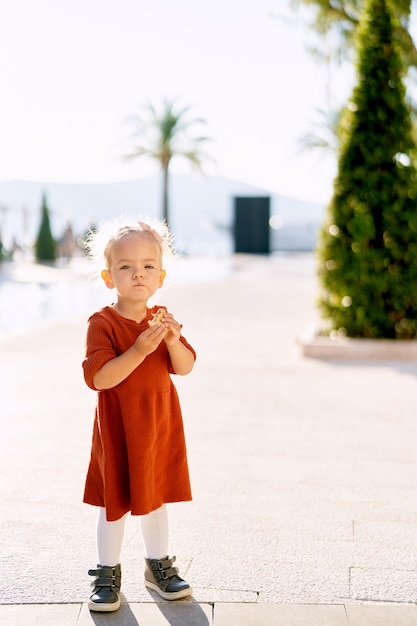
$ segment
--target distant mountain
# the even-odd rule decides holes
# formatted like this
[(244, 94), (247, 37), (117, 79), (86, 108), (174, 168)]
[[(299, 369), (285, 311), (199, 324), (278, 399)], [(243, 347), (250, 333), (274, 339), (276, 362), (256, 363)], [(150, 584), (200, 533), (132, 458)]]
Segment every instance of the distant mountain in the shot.
[[(221, 178), (186, 175), (172, 175), (170, 183), (171, 221), (177, 249), (190, 254), (229, 253), (233, 248), (232, 234), (233, 222), (233, 197), (238, 196), (271, 196), (271, 235), (272, 249), (289, 250), (311, 250), (315, 244), (317, 231), (323, 215), (323, 206), (271, 193), (267, 190), (242, 183)], [(161, 212), (161, 186), (159, 176), (137, 180), (100, 184), (77, 184), (13, 181), (0, 183), (0, 209), (2, 238), (6, 245), (14, 238), (18, 243), (33, 240), (39, 225), (42, 193), (46, 193), (54, 236), (59, 238), (69, 223), (76, 234), (82, 234), (92, 225), (121, 213), (132, 213), (159, 216)]]

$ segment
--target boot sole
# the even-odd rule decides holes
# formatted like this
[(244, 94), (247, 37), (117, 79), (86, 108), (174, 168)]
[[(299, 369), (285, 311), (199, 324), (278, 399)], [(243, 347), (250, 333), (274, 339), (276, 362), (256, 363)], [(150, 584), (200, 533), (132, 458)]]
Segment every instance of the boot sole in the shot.
[(109, 604), (104, 603), (100, 603), (88, 602), (88, 607), (90, 611), (99, 612), (112, 612), (117, 611), (120, 607), (121, 602), (119, 598), (118, 602)]
[(177, 600), (188, 596), (192, 594), (193, 590), (189, 587), (185, 589), (175, 592), (165, 592), (158, 587), (158, 585), (145, 579), (145, 586), (151, 589), (159, 594), (163, 599), (168, 600)]

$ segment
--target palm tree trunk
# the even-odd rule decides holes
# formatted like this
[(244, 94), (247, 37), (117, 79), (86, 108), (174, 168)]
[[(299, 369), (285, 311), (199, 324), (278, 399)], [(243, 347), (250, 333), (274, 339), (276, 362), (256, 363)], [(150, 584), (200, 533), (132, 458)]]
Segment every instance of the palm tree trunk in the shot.
[(169, 227), (169, 216), (168, 195), (168, 188), (169, 178), (168, 174), (169, 168), (168, 166), (163, 166), (163, 219)]

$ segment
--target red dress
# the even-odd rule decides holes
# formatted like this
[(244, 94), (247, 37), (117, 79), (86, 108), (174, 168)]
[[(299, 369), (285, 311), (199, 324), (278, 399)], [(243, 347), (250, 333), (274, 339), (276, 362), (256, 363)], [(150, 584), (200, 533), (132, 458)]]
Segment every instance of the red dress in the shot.
[[(157, 350), (152, 353), (123, 381), (111, 389), (98, 391), (93, 431), (91, 457), (85, 484), (84, 502), (106, 508), (107, 521), (115, 521), (129, 511), (134, 515), (146, 514), (169, 502), (191, 500), (191, 494), (182, 417), (178, 396), (170, 375), (174, 373), (165, 342), (161, 342)], [(159, 307), (148, 309), (147, 317), (139, 324), (118, 314), (112, 306), (107, 306), (89, 317), (86, 341), (86, 356), (83, 362), (84, 377), (88, 386), (94, 390), (93, 376), (106, 362), (123, 353), (133, 345), (139, 334), (148, 328), (148, 322)], [(181, 341), (195, 356), (195, 352), (182, 336)]]

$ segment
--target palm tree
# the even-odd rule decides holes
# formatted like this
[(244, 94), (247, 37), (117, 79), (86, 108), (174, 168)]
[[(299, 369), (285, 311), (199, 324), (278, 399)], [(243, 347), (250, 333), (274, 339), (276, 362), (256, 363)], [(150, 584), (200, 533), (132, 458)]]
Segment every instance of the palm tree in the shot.
[[(364, 0), (289, 0), (294, 9), (298, 9), (302, 6), (313, 8), (313, 18), (308, 26), (322, 38), (317, 41), (317, 46), (311, 50), (315, 57), (324, 61), (330, 66), (331, 61), (341, 62), (350, 58), (357, 48), (358, 27)], [(408, 70), (417, 67), (417, 48), (411, 34), (410, 19), (413, 0), (389, 0), (388, 4), (393, 15), (394, 34), (403, 66), (403, 76), (407, 75)], [(336, 154), (339, 147), (340, 133), (340, 121), (345, 112), (345, 105), (335, 110), (324, 111), (320, 110), (315, 111), (321, 119), (314, 124), (316, 131), (305, 134), (299, 141), (300, 149), (305, 150), (321, 149)], [(417, 127), (414, 121), (413, 133), (417, 138)], [(416, 73), (410, 74), (410, 78), (416, 77)], [(411, 103), (415, 114), (416, 107)]]
[[(327, 61), (330, 57), (334, 60), (341, 60), (346, 59), (351, 51), (356, 49), (357, 41), (357, 33), (361, 11), (365, 0), (291, 0), (291, 5), (296, 9), (303, 6), (313, 7), (315, 13), (310, 25), (320, 36), (333, 35), (326, 39), (326, 44), (332, 45), (332, 50), (323, 51), (316, 49), (315, 54), (322, 54)], [(389, 4), (393, 14), (394, 22), (394, 33), (405, 71), (410, 67), (417, 68), (417, 48), (412, 36), (412, 30), (410, 22), (413, 0), (390, 0)]]
[(321, 109), (316, 109), (317, 117), (317, 121), (313, 124), (317, 130), (308, 133), (301, 137), (298, 142), (301, 150), (312, 151), (310, 150), (321, 149), (334, 155), (337, 151), (339, 146), (340, 126), (340, 121), (344, 112), (344, 106), (342, 109), (325, 111)]
[(188, 131), (192, 126), (205, 124), (204, 120), (200, 118), (188, 119), (189, 107), (175, 110), (175, 102), (165, 99), (160, 114), (150, 102), (145, 105), (143, 115), (133, 115), (128, 120), (134, 127), (134, 136), (140, 140), (133, 148), (132, 152), (124, 157), (127, 161), (145, 156), (158, 161), (162, 169), (163, 183), (163, 219), (169, 225), (169, 169), (172, 159), (177, 156), (185, 157), (195, 168), (202, 170), (202, 160), (208, 156), (201, 152), (200, 146), (209, 139), (204, 136), (188, 137)]

